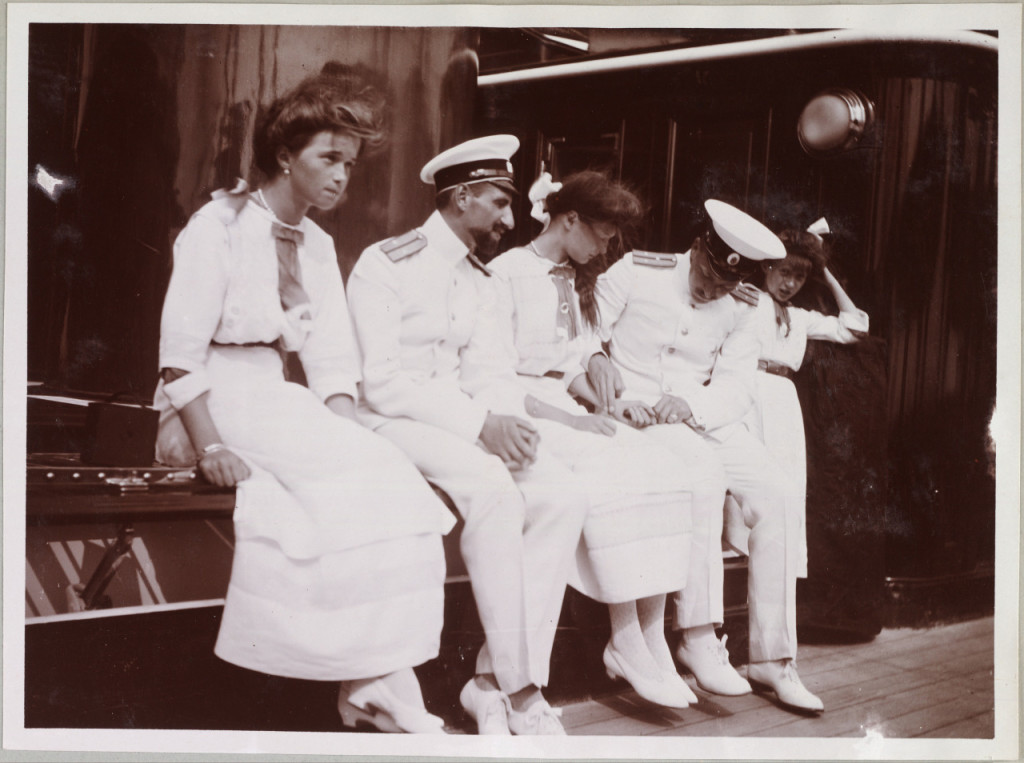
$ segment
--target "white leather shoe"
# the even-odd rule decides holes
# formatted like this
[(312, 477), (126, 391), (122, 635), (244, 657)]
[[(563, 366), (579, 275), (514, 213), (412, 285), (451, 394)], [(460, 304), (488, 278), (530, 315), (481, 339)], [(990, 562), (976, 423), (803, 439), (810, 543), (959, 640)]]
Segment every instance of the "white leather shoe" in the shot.
[(508, 727), (514, 735), (567, 735), (560, 721), (561, 710), (552, 708), (545, 699), (539, 699), (524, 711), (509, 710)]
[(712, 633), (705, 637), (688, 642), (683, 639), (676, 651), (676, 657), (695, 677), (700, 688), (711, 693), (726, 696), (737, 696), (747, 694), (752, 691), (750, 684), (731, 665), (726, 647), (727, 635), (720, 640)]
[(748, 667), (748, 676), (751, 684), (761, 690), (770, 690), (775, 692), (779, 702), (797, 710), (813, 712), (824, 712), (823, 702), (803, 685), (797, 673), (795, 661), (790, 659), (785, 660), (751, 663)]
[(350, 682), (342, 682), (339, 690), (338, 707), (343, 724), (347, 727), (356, 728), (360, 723), (372, 725), (382, 732), (401, 733), (444, 734), (444, 720), (429, 713), (425, 708), (408, 703), (401, 699), (382, 680), (374, 680), (354, 690)]
[(680, 676), (674, 674), (678, 681), (669, 681), (667, 676), (659, 675), (654, 678), (643, 676), (633, 671), (627, 660), (608, 644), (603, 652), (603, 660), (608, 676), (613, 679), (620, 678), (626, 680), (641, 697), (648, 701), (661, 706), (683, 709), (697, 702), (697, 697), (692, 694)]
[(473, 678), (460, 691), (460, 703), (469, 716), (477, 723), (479, 735), (510, 735), (509, 722), (510, 704), (506, 695), (497, 689), (482, 689)]

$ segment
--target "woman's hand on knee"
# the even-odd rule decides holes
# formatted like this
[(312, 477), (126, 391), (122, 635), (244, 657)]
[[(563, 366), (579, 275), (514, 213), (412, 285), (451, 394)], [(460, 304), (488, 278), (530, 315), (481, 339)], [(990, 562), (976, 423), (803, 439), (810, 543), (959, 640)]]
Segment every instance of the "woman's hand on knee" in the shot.
[(608, 436), (614, 435), (616, 428), (614, 421), (607, 417), (598, 415), (588, 414), (573, 417), (572, 425), (576, 430), (592, 432)]
[(488, 413), (479, 437), (486, 450), (499, 457), (510, 470), (526, 469), (536, 458), (539, 435), (535, 427), (524, 419), (512, 416)]
[(245, 480), (251, 475), (251, 471), (245, 462), (229, 449), (225, 448), (204, 454), (200, 460), (198, 466), (204, 478), (211, 483), (220, 487), (233, 487), (239, 482)]
[(642, 402), (635, 400), (617, 400), (614, 415), (617, 420), (636, 428), (643, 428), (657, 423), (657, 415), (652, 407)]
[(657, 417), (657, 422), (661, 424), (675, 424), (684, 422), (688, 420), (692, 417), (692, 412), (688, 404), (684, 399), (671, 395), (664, 395), (655, 405), (653, 409)]

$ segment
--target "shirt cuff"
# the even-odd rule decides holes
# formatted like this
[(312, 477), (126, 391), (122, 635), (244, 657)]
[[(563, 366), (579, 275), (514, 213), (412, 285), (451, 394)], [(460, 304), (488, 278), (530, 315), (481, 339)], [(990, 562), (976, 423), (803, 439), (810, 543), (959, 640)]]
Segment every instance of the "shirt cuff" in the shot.
[(841, 312), (839, 316), (839, 321), (842, 326), (849, 331), (856, 331), (866, 333), (869, 331), (869, 316), (864, 310), (858, 310), (855, 312)]
[[(474, 401), (486, 407), (488, 413), (492, 412), (501, 415), (526, 416), (525, 403), (526, 391), (515, 385), (492, 385), (473, 397)], [(482, 429), (483, 419), (480, 423)]]
[(183, 376), (169, 383), (165, 383), (163, 389), (174, 408), (179, 410), (209, 390), (209, 381), (205, 370), (195, 370), (187, 373)]
[(451, 430), (457, 435), (469, 442), (474, 443), (478, 440), (485, 422), (489, 413), (486, 407), (480, 406), (478, 410), (473, 411), (471, 415), (459, 418), (456, 424)]
[(357, 387), (358, 378), (341, 368), (317, 367), (307, 367), (303, 365), (309, 388), (321, 401), (325, 401), (333, 395), (340, 394), (352, 396), (353, 400), (358, 400)]

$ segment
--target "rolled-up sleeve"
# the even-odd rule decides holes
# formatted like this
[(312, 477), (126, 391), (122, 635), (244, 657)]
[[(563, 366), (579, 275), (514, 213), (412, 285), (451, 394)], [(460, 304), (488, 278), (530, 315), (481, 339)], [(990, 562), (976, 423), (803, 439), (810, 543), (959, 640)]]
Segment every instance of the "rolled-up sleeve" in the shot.
[(180, 409), (209, 389), (206, 365), (211, 340), (220, 322), (228, 280), (226, 268), (229, 239), (227, 228), (213, 216), (194, 215), (174, 244), (173, 268), (162, 311), (159, 357), (159, 368), (178, 368), (188, 373), (163, 387), (174, 408)]
[(482, 428), (488, 412), (486, 406), (474, 400), (450, 379), (432, 379), (429, 371), (402, 367), (402, 307), (396, 266), (375, 246), (363, 252), (349, 280), (348, 287), (349, 306), (363, 361), (363, 393), (367, 402), (375, 412), (391, 418), (405, 417), (448, 430), (468, 441), (475, 442)]
[(824, 340), (845, 344), (855, 343), (859, 338), (855, 332), (866, 334), (869, 330), (869, 317), (867, 313), (859, 309), (852, 312), (842, 312), (837, 316), (828, 316), (816, 311), (805, 311), (807, 315), (807, 339)]

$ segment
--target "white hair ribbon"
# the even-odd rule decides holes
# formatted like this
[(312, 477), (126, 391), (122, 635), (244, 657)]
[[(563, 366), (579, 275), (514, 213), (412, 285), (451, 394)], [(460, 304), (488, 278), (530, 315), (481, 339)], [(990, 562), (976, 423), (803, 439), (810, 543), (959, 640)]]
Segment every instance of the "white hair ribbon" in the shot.
[(808, 232), (816, 237), (821, 241), (823, 236), (831, 233), (829, 225), (824, 217), (822, 217), (810, 225), (806, 230)]
[(561, 189), (562, 183), (553, 181), (550, 173), (545, 171), (537, 179), (528, 190), (528, 197), (532, 204), (531, 217), (541, 223), (546, 228), (550, 222), (550, 215), (545, 208), (545, 202), (549, 194), (556, 192)]

